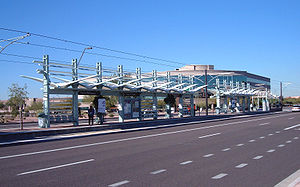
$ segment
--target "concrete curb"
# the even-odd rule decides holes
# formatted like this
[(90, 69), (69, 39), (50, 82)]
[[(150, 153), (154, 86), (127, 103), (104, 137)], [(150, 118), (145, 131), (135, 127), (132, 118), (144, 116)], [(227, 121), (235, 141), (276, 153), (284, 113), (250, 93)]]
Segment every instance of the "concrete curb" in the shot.
[(292, 174), (288, 177), (273, 187), (299, 187), (300, 185), (300, 170), (296, 171), (296, 172)]

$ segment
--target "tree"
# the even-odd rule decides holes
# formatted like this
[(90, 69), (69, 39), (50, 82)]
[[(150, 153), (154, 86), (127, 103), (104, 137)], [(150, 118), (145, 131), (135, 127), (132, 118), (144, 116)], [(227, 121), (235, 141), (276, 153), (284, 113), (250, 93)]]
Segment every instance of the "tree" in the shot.
[(2, 102), (0, 102), (0, 109), (4, 109), (5, 108), (5, 104)]
[(8, 88), (9, 94), (9, 99), (7, 103), (9, 107), (10, 106), (12, 110), (11, 114), (15, 117), (18, 115), (20, 107), (25, 105), (25, 101), (28, 97), (27, 98), (28, 93), (26, 89), (28, 89), (27, 88), (26, 84), (24, 87), (19, 87), (19, 85), (15, 83), (13, 83), (11, 87)]
[(27, 108), (30, 110), (32, 110), (36, 113), (42, 112), (43, 108), (43, 103), (41, 102), (34, 102), (31, 104), (32, 105)]
[(166, 98), (165, 97), (164, 102), (168, 105), (170, 105), (170, 107), (175, 106), (176, 102), (175, 98), (172, 94), (168, 94)]
[(118, 101), (118, 97), (116, 96), (107, 96), (109, 97), (105, 97), (106, 101), (106, 107), (109, 111), (111, 107), (115, 107), (117, 105)]
[(83, 103), (92, 103), (93, 102), (95, 97), (97, 96), (93, 95), (85, 95), (82, 100)]
[(166, 102), (165, 104), (164, 100), (158, 100), (157, 103), (158, 108), (161, 109), (165, 109)]

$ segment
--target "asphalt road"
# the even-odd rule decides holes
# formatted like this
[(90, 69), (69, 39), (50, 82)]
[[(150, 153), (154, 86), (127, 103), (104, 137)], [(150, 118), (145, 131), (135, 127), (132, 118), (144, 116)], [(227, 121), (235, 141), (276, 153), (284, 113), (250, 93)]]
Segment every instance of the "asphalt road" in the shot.
[(105, 135), (30, 144), (0, 148), (0, 186), (109, 186), (198, 186), (273, 186), (300, 169), (300, 113), (286, 113), (221, 121), (201, 123), (194, 123), (190, 125)]

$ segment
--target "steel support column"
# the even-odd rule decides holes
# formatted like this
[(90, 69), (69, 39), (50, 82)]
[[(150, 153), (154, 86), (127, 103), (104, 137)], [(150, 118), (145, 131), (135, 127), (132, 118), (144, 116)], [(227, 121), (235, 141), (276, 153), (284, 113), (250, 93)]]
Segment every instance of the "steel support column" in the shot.
[(224, 98), (224, 112), (226, 115), (228, 108), (228, 98), (227, 94)]
[(244, 114), (245, 112), (245, 96), (242, 96), (242, 110)]
[(178, 117), (182, 118), (183, 116), (183, 95), (180, 95), (179, 98), (179, 103), (178, 108), (179, 110)]
[(44, 55), (43, 60), (43, 111), (45, 115), (45, 128), (50, 128), (50, 110), (49, 93), (49, 87), (50, 83), (49, 76), (49, 57), (48, 55)]
[(216, 109), (216, 113), (219, 114), (220, 114), (220, 87), (219, 80), (217, 77), (216, 82), (216, 105), (217, 103)]
[(194, 101), (194, 96), (192, 93), (190, 96), (191, 110), (191, 116), (194, 117), (195, 116), (195, 112)]
[[(142, 76), (141, 75), (141, 68), (136, 68), (136, 78), (138, 81), (136, 82), (136, 86), (140, 86), (141, 84), (141, 80)], [(141, 121), (143, 120), (142, 116), (141, 107), (141, 102), (142, 98), (141, 93), (138, 97), (139, 101), (139, 115), (138, 120)]]
[[(119, 97), (118, 111), (119, 117), (119, 122), (124, 122), (124, 97), (122, 93), (120, 93), (118, 97)], [(123, 84), (123, 67), (124, 66), (120, 65), (118, 67), (118, 77), (119, 77), (118, 81), (118, 85)], [(122, 90), (122, 88), (118, 88), (121, 90)]]
[(251, 112), (251, 97), (249, 96), (247, 96), (247, 102), (248, 112)]
[[(73, 108), (72, 106), (73, 120), (73, 124), (74, 126), (78, 126), (79, 122), (78, 121), (78, 90), (74, 90), (72, 96), (72, 100)], [(73, 59), (72, 62), (72, 79), (73, 81), (78, 80), (78, 66), (77, 59)], [(76, 83), (72, 85), (72, 88), (77, 89), (78, 89), (78, 83)]]

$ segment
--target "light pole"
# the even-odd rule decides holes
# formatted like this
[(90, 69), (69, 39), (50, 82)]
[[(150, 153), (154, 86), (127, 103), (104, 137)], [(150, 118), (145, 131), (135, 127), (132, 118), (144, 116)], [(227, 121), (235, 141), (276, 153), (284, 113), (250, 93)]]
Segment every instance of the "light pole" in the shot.
[(91, 47), (87, 47), (86, 49), (85, 47), (80, 57), (78, 63), (78, 67), (79, 65), (79, 64), (86, 50), (91, 49), (93, 48)]

